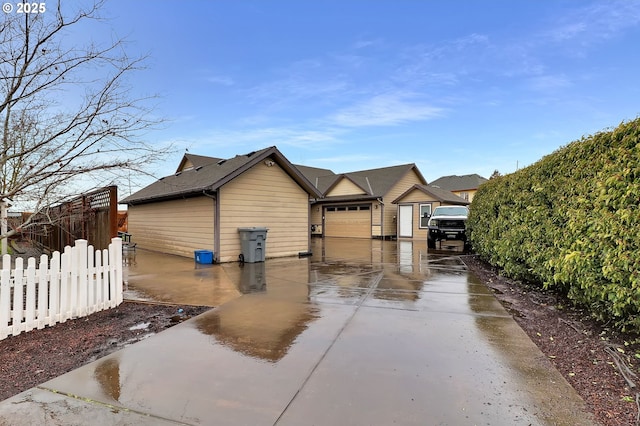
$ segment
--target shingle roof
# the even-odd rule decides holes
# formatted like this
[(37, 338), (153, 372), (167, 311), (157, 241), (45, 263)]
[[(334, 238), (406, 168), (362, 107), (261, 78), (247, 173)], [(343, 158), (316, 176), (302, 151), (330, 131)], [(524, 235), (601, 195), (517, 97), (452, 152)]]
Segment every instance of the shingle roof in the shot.
[(324, 194), (329, 187), (340, 177), (337, 175), (332, 171), (328, 169), (317, 168), (301, 165), (295, 165), (298, 169), (320, 192)]
[(487, 179), (477, 174), (470, 174), (461, 176), (453, 175), (441, 177), (430, 183), (430, 186), (438, 187), (450, 191), (460, 191), (477, 189), (482, 183), (487, 182)]
[(439, 201), (458, 205), (466, 205), (471, 204), (462, 198), (451, 192), (440, 188), (429, 185), (424, 185), (416, 184), (411, 187), (392, 202), (396, 204), (400, 202), (404, 197), (414, 190), (419, 190)]
[[(408, 164), (353, 172), (338, 174), (322, 174), (318, 171), (332, 172), (326, 169), (316, 169), (303, 166), (297, 166), (304, 175), (314, 184), (317, 182), (317, 188), (325, 195), (341, 179), (345, 178), (350, 180), (365, 191), (369, 197), (382, 197), (401, 179), (413, 168), (422, 181), (426, 182), (420, 173), (415, 164)], [(327, 197), (332, 200), (336, 197)]]
[(380, 197), (386, 195), (389, 190), (413, 168), (423, 181), (426, 182), (418, 170), (414, 163), (382, 168), (359, 171), (345, 174), (357, 184), (372, 195)]
[[(138, 204), (155, 201), (179, 198), (212, 192), (247, 170), (254, 165), (268, 158), (274, 161), (288, 173), (297, 183), (314, 197), (320, 197), (320, 193), (274, 146), (242, 155), (238, 155), (229, 159), (223, 159), (213, 162), (206, 160), (198, 166), (162, 178), (121, 201), (125, 204)], [(212, 157), (197, 156), (196, 160), (213, 159)]]

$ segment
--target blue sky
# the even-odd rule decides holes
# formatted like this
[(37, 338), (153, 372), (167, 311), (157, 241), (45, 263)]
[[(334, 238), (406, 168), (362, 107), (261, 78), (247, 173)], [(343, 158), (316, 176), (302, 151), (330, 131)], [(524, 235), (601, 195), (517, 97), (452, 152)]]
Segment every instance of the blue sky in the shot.
[(157, 114), (169, 120), (162, 128), (145, 135), (154, 144), (174, 143), (177, 151), (154, 171), (158, 176), (172, 173), (184, 151), (224, 158), (274, 145), (292, 162), (344, 172), (415, 162), (429, 183), (442, 175), (478, 173), (488, 178), (495, 169), (505, 174), (532, 163), (571, 141), (640, 116), (640, 1), (528, 1), (449, 1), (387, 0), (295, 1), (273, 0), (249, 1), (203, 1), (110, 0), (101, 14), (108, 20), (91, 35), (95, 38), (115, 35), (129, 39), (129, 54), (148, 54), (147, 69), (129, 79), (136, 94), (159, 94)]

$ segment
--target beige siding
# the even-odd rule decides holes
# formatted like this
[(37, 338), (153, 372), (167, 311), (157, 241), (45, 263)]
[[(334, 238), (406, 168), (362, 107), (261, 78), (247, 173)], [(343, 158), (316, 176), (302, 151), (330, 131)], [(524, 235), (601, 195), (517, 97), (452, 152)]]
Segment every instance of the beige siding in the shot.
[(277, 164), (268, 168), (264, 163), (260, 162), (244, 173), (225, 185), (220, 190), (220, 261), (236, 261), (241, 251), (240, 239), (237, 228), (255, 226), (268, 228), (266, 243), (265, 257), (276, 257), (294, 255), (308, 250), (309, 238), (309, 195), (291, 179)]
[(384, 203), (383, 232), (383, 237), (394, 236), (397, 234), (397, 205), (392, 203), (393, 201), (415, 184), (423, 184), (415, 170), (416, 169), (411, 169), (402, 179), (395, 184), (392, 188), (384, 197)]
[(343, 177), (330, 192), (325, 195), (327, 197), (331, 196), (352, 195), (361, 195), (367, 193), (361, 188), (348, 179)]
[(193, 251), (201, 249), (214, 251), (214, 201), (207, 197), (197, 197), (185, 199), (130, 206), (128, 210), (128, 229), (132, 236), (132, 242), (137, 243), (138, 247), (151, 250), (190, 257), (193, 257)]
[(382, 218), (384, 207), (381, 203), (377, 202), (372, 202), (372, 226), (371, 237), (382, 237)]
[(473, 189), (473, 190), (451, 191), (455, 194), (468, 201), (468, 202), (472, 202), (472, 201), (477, 190)]
[(400, 200), (400, 203), (404, 204), (416, 202), (421, 202), (428, 201), (432, 202), (437, 200), (424, 192), (416, 189), (414, 189)]

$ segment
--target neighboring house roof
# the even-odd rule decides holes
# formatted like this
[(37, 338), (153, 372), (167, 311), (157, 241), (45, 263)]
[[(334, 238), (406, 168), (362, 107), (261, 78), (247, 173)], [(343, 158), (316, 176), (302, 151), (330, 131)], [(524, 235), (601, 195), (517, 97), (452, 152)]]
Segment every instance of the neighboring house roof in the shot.
[(425, 185), (415, 184), (392, 202), (392, 203), (397, 204), (406, 196), (411, 192), (415, 190), (418, 190), (428, 195), (438, 201), (442, 203), (448, 203), (458, 205), (466, 205), (470, 204), (468, 201), (449, 191), (436, 187), (429, 185)]
[(430, 186), (438, 187), (439, 188), (450, 191), (460, 191), (477, 189), (481, 184), (489, 180), (477, 174), (470, 174), (461, 176), (453, 175), (441, 177), (430, 183)]
[(125, 204), (139, 204), (156, 201), (180, 198), (202, 194), (211, 194), (219, 188), (258, 163), (268, 159), (276, 163), (291, 176), (294, 181), (309, 193), (312, 197), (319, 198), (321, 194), (294, 165), (289, 162), (277, 148), (275, 146), (243, 155), (238, 155), (229, 159), (215, 159), (211, 157), (195, 156), (191, 154), (185, 154), (181, 163), (185, 163), (185, 157), (190, 161), (196, 160), (200, 165), (179, 171), (172, 175), (162, 178), (121, 201)]
[(295, 165), (298, 169), (320, 192), (324, 194), (329, 187), (332, 186), (335, 181), (339, 179), (339, 175), (337, 175), (332, 171), (328, 169), (317, 168), (301, 165)]
[(396, 183), (406, 175), (412, 168), (422, 181), (426, 183), (424, 178), (414, 163), (401, 165), (346, 173), (338, 174), (321, 174), (317, 171), (333, 172), (325, 169), (316, 169), (303, 166), (297, 166), (304, 175), (313, 183), (317, 183), (317, 188), (325, 195), (343, 179), (347, 179), (363, 190), (366, 194), (356, 195), (345, 195), (329, 197), (323, 199), (334, 201), (342, 200), (373, 199), (385, 196), (393, 187)]

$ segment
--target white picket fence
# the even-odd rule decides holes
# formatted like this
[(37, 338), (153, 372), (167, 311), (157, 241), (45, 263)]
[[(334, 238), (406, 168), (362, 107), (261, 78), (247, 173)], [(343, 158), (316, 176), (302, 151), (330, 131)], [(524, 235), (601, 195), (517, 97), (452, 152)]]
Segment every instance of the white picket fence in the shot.
[(28, 258), (26, 270), (22, 258), (15, 259), (15, 268), (11, 269), (11, 256), (3, 255), (0, 279), (0, 341), (8, 336), (43, 328), (73, 318), (84, 317), (95, 312), (118, 306), (123, 300), (123, 281), (122, 240), (114, 237), (108, 249), (94, 251), (93, 246), (88, 246), (86, 240), (76, 240), (74, 247), (66, 246), (64, 253), (54, 252), (50, 260), (46, 255), (42, 255), (38, 267), (35, 258)]

